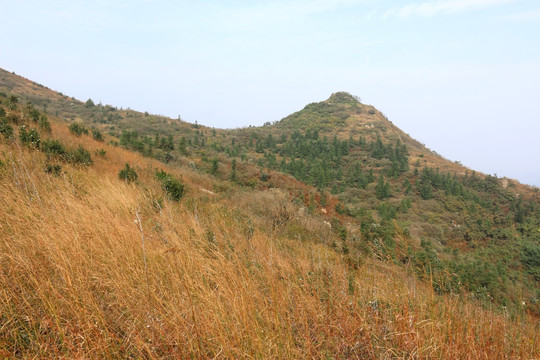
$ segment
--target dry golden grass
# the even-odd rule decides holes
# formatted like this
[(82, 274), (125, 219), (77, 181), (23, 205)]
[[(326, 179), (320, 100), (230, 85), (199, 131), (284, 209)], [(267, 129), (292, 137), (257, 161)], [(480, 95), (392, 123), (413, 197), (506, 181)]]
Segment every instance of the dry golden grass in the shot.
[[(301, 215), (285, 194), (278, 191), (258, 192), (235, 189), (223, 194), (212, 195), (200, 189), (212, 189), (215, 179), (186, 168), (172, 169), (132, 153), (84, 138), (73, 138), (62, 125), (55, 125), (52, 133), (66, 143), (81, 143), (92, 152), (101, 148), (108, 150), (105, 158), (94, 157), (95, 164), (85, 169), (64, 165), (64, 173), (58, 177), (44, 173), (44, 155), (1, 139), (0, 145), (0, 238), (0, 357), (41, 358), (296, 358), (455, 359), (538, 358), (538, 322), (525, 316), (513, 320), (507, 315), (485, 310), (461, 297), (437, 296), (427, 284), (417, 282), (399, 267), (369, 259), (358, 269), (349, 268), (341, 256), (317, 238), (300, 241), (281, 230), (294, 221), (317, 232), (321, 238), (334, 236), (313, 217)], [(188, 188), (187, 196), (178, 204), (167, 201), (153, 176), (156, 166), (182, 177)], [(135, 166), (139, 175), (139, 184), (126, 184), (118, 179), (118, 172), (126, 161)]]

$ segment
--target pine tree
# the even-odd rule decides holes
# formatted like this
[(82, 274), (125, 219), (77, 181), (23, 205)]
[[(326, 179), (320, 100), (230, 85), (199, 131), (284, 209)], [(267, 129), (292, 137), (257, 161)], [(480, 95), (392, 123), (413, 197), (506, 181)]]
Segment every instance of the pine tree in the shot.
[(231, 169), (231, 174), (230, 179), (231, 181), (235, 181), (237, 180), (237, 176), (236, 172), (237, 164), (236, 159), (234, 159), (232, 160)]
[(218, 170), (218, 164), (219, 160), (217, 158), (213, 158), (215, 159), (212, 159), (212, 164), (210, 172), (213, 175), (218, 175), (219, 168)]
[(186, 146), (186, 138), (184, 137), (182, 137), (179, 142), (178, 148), (179, 152), (185, 156), (189, 155), (188, 154)]
[(372, 156), (377, 159), (381, 159), (384, 157), (385, 153), (385, 148), (380, 137), (377, 137), (377, 138), (376, 142), (371, 144), (371, 146)]
[(405, 179), (402, 186), (403, 186), (404, 192), (405, 194), (409, 194), (412, 190), (412, 185), (409, 180), (410, 179)]
[(389, 183), (384, 181), (384, 178), (382, 173), (381, 172), (376, 188), (375, 187), (376, 197), (380, 200), (387, 198), (391, 196), (390, 186)]
[(374, 182), (375, 178), (373, 173), (373, 169), (370, 169), (368, 174), (367, 181), (369, 183), (370, 183)]
[(427, 200), (433, 198), (433, 192), (431, 182), (428, 180), (424, 181), (421, 181), (418, 190), (422, 199)]

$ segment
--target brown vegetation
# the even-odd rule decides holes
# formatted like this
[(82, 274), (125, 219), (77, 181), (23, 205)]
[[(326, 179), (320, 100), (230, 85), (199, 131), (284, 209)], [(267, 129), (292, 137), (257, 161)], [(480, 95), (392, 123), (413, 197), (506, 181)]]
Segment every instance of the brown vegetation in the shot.
[[(52, 134), (68, 146), (82, 145), (93, 154), (103, 148), (107, 156), (95, 156), (93, 166), (83, 168), (66, 163), (58, 177), (44, 172), (45, 154), (22, 146), (17, 140), (0, 139), (0, 355), (4, 357), (39, 358), (449, 358), (493, 359), (498, 358), (538, 358), (538, 322), (524, 314), (517, 317), (484, 309), (464, 296), (437, 296), (428, 282), (417, 281), (409, 270), (365, 257), (359, 266), (350, 266), (345, 257), (328, 246), (337, 236), (321, 223), (324, 218), (301, 211), (283, 191), (250, 190), (223, 182), (186, 166), (177, 170), (136, 154), (83, 137), (74, 137), (64, 125), (52, 123)], [(153, 173), (160, 167), (182, 179), (188, 190), (180, 203), (168, 201)], [(117, 177), (125, 163), (133, 165), (139, 176), (137, 182), (128, 184)], [(207, 189), (220, 190), (214, 196)]]

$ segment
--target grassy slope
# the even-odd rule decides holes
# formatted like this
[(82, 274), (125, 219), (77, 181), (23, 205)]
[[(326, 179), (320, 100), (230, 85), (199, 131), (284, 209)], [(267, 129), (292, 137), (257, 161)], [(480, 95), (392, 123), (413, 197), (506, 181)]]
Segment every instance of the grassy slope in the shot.
[[(94, 156), (94, 164), (86, 168), (64, 164), (60, 177), (44, 173), (45, 155), (21, 145), (18, 140), (0, 139), (0, 239), (0, 320), (0, 350), (2, 356), (88, 358), (163, 357), (272, 358), (383, 358), (394, 357), (457, 358), (538, 357), (538, 329), (528, 316), (513, 318), (488, 311), (457, 297), (435, 295), (429, 284), (420, 283), (400, 268), (370, 259), (357, 268), (348, 266), (343, 257), (324, 244), (335, 236), (318, 217), (304, 214), (280, 190), (262, 191), (231, 187), (218, 194), (209, 193), (219, 180), (186, 167), (174, 169), (142, 156), (83, 137), (73, 137), (63, 124), (53, 122), (52, 136), (71, 146), (81, 144), (92, 153), (103, 148), (108, 153), (103, 157)], [(180, 203), (167, 201), (153, 175), (158, 166), (182, 178), (189, 190)], [(116, 176), (126, 161), (133, 165), (139, 173), (138, 184), (126, 184)], [(144, 249), (136, 213), (140, 216), (145, 241)]]
[[(271, 173), (271, 185), (285, 190), (261, 191), (262, 182), (251, 190), (186, 166), (172, 167), (119, 148), (91, 140), (89, 136), (73, 137), (62, 123), (54, 121), (52, 136), (73, 148), (80, 143), (93, 154), (104, 148), (106, 157), (94, 156), (94, 165), (82, 169), (65, 163), (60, 177), (43, 172), (47, 160), (42, 153), (0, 136), (0, 238), (9, 240), (0, 244), (1, 283), (0, 292), (0, 348), (4, 354), (103, 358), (135, 356), (262, 357), (296, 358), (333, 356), (339, 358), (430, 357), (458, 358), (537, 357), (538, 320), (522, 313), (491, 312), (462, 297), (436, 295), (428, 282), (416, 282), (409, 266), (399, 267), (363, 256), (351, 263), (351, 256), (328, 246), (340, 242), (337, 234), (323, 223), (333, 212), (334, 200), (330, 199), (327, 208), (309, 215), (290, 195), (309, 194), (310, 188), (280, 173)], [(180, 203), (168, 202), (153, 175), (157, 167), (181, 177), (189, 190)], [(137, 185), (128, 185), (118, 179), (118, 172), (126, 161), (135, 166), (140, 177)], [(238, 165), (244, 178), (258, 175), (248, 162)], [(146, 242), (144, 253), (138, 224), (133, 223), (139, 210)], [(398, 250), (405, 252), (409, 239), (397, 233)], [(220, 164), (220, 172), (229, 173), (229, 163)], [(62, 107), (64, 96), (48, 105)], [(20, 87), (32, 87), (27, 81)]]

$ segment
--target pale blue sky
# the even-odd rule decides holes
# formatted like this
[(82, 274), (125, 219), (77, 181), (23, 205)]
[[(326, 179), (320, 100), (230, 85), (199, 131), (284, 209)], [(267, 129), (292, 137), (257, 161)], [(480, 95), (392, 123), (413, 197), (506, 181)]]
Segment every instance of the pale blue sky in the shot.
[(0, 67), (82, 100), (90, 98), (107, 104), (176, 117), (214, 127), (238, 127), (278, 120), (312, 102), (326, 99), (332, 92), (344, 90), (360, 97), (363, 102), (376, 106), (404, 131), (446, 157), (483, 172), (516, 178), (526, 183), (540, 185), (540, 2), (532, 0), (422, 0), (385, 1), (381, 0), (247, 1), (158, 1), (135, 0), (52, 1), (0, 1)]

